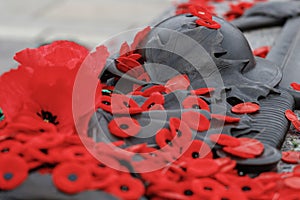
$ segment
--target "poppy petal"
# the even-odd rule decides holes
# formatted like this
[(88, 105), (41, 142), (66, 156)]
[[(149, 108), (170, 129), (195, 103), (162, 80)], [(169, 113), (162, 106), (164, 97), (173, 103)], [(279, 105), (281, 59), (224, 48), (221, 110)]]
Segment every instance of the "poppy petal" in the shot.
[(285, 178), (283, 181), (285, 185), (291, 188), (299, 190), (300, 188), (300, 177), (287, 177), (289, 178)]
[(162, 148), (167, 145), (172, 145), (172, 140), (173, 140), (175, 136), (171, 132), (169, 129), (165, 129), (165, 128), (160, 130), (156, 133), (155, 138), (155, 140), (157, 144), (160, 148)]
[(210, 147), (204, 142), (200, 140), (193, 140), (189, 147), (188, 147), (184, 153), (183, 152), (182, 158), (196, 159), (207, 158), (213, 158), (213, 155)]

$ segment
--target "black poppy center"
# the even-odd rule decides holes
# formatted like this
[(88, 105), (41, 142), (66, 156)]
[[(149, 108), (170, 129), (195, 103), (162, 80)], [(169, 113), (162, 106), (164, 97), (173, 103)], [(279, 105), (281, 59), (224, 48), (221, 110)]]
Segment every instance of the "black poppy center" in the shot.
[(37, 113), (38, 116), (42, 118), (45, 122), (51, 123), (55, 125), (58, 125), (59, 123), (57, 120), (57, 116), (53, 115), (51, 112), (42, 110), (40, 113)]
[(10, 151), (10, 148), (6, 147), (2, 149), (1, 148), (1, 153), (5, 153)]
[(13, 174), (9, 172), (8, 172), (4, 174), (3, 177), (6, 181), (7, 179), (7, 181), (12, 179), (13, 178)]
[(150, 104), (147, 108), (149, 109), (156, 104), (154, 102)]
[(194, 194), (193, 191), (189, 190), (185, 190), (184, 193), (184, 195), (188, 196), (192, 196)]
[(191, 106), (193, 107), (192, 108), (196, 109), (200, 109), (200, 106), (196, 104), (195, 104)]
[(177, 129), (176, 132), (177, 132), (177, 136), (180, 137), (182, 136), (182, 132), (181, 131)]
[(68, 176), (68, 180), (72, 181), (70, 182), (75, 182), (77, 179), (78, 178), (76, 174), (71, 174)]
[(107, 101), (102, 101), (102, 104), (109, 105), (111, 105), (111, 103)]
[(121, 185), (120, 188), (120, 190), (125, 192), (129, 191), (129, 187), (125, 185)]
[(121, 124), (120, 127), (121, 129), (125, 130), (129, 128), (130, 127), (126, 124)]
[(243, 186), (242, 189), (244, 191), (251, 191), (251, 187), (247, 186)]
[(199, 152), (193, 152), (192, 155), (193, 159), (194, 157), (195, 159), (200, 157), (200, 156)]
[(204, 190), (212, 191), (214, 189), (212, 187), (206, 186), (205, 185)]

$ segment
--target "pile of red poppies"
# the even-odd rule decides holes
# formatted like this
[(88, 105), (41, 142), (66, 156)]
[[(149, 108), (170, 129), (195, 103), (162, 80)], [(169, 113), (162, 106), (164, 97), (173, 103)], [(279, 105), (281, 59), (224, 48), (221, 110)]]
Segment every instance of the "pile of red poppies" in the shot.
[[(106, 127), (110, 134), (120, 140), (110, 143), (96, 142), (87, 136), (86, 131), (80, 132), (76, 127), (72, 109), (73, 89), (77, 74), (87, 56), (98, 57), (97, 65), (101, 70), (109, 54), (104, 46), (100, 46), (91, 55), (85, 47), (70, 41), (57, 41), (50, 44), (32, 49), (26, 49), (16, 54), (15, 60), (19, 62), (19, 67), (3, 74), (0, 79), (0, 192), (14, 189), (23, 184), (30, 173), (51, 174), (53, 183), (59, 191), (72, 195), (85, 191), (96, 190), (105, 191), (122, 199), (129, 200), (139, 199), (143, 197), (154, 200), (165, 199), (175, 200), (204, 199), (212, 200), (223, 199), (263, 199), (298, 199), (298, 192), (300, 188), (300, 167), (296, 166), (292, 172), (286, 173), (266, 172), (256, 177), (240, 176), (235, 168), (237, 163), (229, 157), (215, 158), (211, 147), (202, 140), (193, 140), (192, 131), (203, 132), (208, 130), (212, 119), (228, 123), (238, 123), (241, 118), (211, 113), (210, 104), (201, 97), (209, 97), (215, 88), (199, 88), (188, 91), (190, 81), (186, 75), (176, 75), (163, 85), (154, 85), (147, 88), (135, 84), (128, 95), (113, 93), (114, 87), (98, 83), (95, 98), (95, 107), (92, 111), (99, 109), (115, 115)], [(185, 110), (180, 117), (172, 117), (168, 119), (167, 126), (155, 133), (155, 147), (142, 143), (124, 147), (124, 140), (137, 135), (141, 128), (140, 123), (129, 116), (138, 115), (145, 111), (163, 110), (166, 103), (164, 95), (180, 90), (190, 92), (180, 103)], [(138, 44), (149, 31), (148, 27), (137, 34), (132, 44), (123, 43), (119, 55), (115, 60), (117, 69), (141, 81), (150, 82), (150, 77), (142, 66), (144, 62), (143, 58), (135, 49)], [(257, 140), (248, 138), (236, 138), (219, 133), (209, 135), (210, 142), (219, 144), (224, 151), (233, 156), (248, 159), (258, 157), (264, 152), (264, 145)], [(197, 18), (197, 24), (217, 29), (218, 25), (207, 12), (188, 6)], [(259, 104), (245, 102), (231, 107), (231, 112), (240, 115), (257, 113), (260, 109)], [(299, 152), (283, 152), (283, 160), (290, 163), (298, 164), (300, 157)], [(298, 128), (299, 120), (292, 111), (287, 111), (285, 116)], [(139, 96), (146, 99), (141, 107), (129, 96)], [(148, 172), (140, 172), (140, 166), (156, 169)], [(91, 70), (91, 76), (96, 77), (100, 74)], [(198, 110), (204, 110), (209, 116), (202, 114)], [(132, 152), (127, 157), (122, 151)], [(200, 119), (197, 124), (194, 119)], [(96, 159), (96, 154), (102, 159)], [(140, 159), (134, 159), (137, 154)]]

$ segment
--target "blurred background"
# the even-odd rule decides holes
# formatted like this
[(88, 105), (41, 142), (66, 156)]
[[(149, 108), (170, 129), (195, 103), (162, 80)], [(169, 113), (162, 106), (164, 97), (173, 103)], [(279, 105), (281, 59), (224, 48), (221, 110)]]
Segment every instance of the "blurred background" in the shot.
[(171, 0), (22, 0), (0, 0), (0, 74), (18, 65), (13, 59), (15, 53), (25, 48), (31, 48), (59, 39), (66, 39), (75, 41), (90, 48), (94, 47), (105, 40), (125, 30), (143, 27), (149, 24), (158, 17), (172, 5)]

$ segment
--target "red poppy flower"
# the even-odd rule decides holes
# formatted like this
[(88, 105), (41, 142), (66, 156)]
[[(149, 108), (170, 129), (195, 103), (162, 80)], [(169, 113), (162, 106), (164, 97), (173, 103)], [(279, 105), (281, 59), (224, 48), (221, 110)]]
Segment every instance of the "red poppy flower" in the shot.
[(52, 159), (48, 154), (48, 153), (40, 149), (34, 148), (33, 148), (29, 145), (26, 144), (24, 148), (26, 150), (22, 153), (24, 154), (24, 159), (28, 162), (36, 162), (41, 164), (44, 163), (52, 163)]
[(244, 102), (246, 103), (241, 103), (236, 105), (231, 108), (231, 110), (233, 113), (242, 114), (249, 114), (254, 113), (258, 111), (259, 111), (260, 107), (258, 104), (253, 103), (249, 102)]
[(172, 135), (176, 136), (174, 140), (175, 141), (179, 143), (177, 144), (181, 144), (181, 147), (185, 147), (183, 145), (189, 144), (187, 143), (190, 142), (192, 138), (192, 133), (188, 125), (183, 121), (182, 121), (178, 118), (170, 118), (170, 130), (172, 134)]
[(300, 120), (299, 120), (297, 115), (292, 111), (290, 110), (286, 110), (285, 113), (286, 118), (291, 121), (291, 122), (295, 128), (296, 130), (300, 131)]
[(24, 148), (22, 143), (19, 142), (14, 140), (5, 140), (1, 142), (0, 143), (0, 155), (3, 154), (13, 154), (17, 155), (23, 152), (23, 148)]
[(132, 136), (134, 136), (138, 134), (141, 128), (138, 121), (135, 119), (128, 117), (121, 117), (113, 119), (108, 125), (108, 128), (111, 133), (112, 134), (118, 137), (125, 138)]
[(152, 94), (157, 92), (159, 93), (163, 93), (167, 90), (166, 89), (163, 85), (155, 85), (151, 87), (144, 90), (141, 94), (142, 96), (147, 97), (151, 96)]
[(211, 141), (212, 141), (218, 144), (223, 146), (236, 147), (240, 145), (241, 144), (239, 139), (236, 138), (225, 134), (211, 134), (209, 137)]
[(212, 175), (218, 172), (219, 168), (219, 166), (213, 159), (205, 158), (201, 158), (203, 159), (198, 159), (190, 160), (186, 170), (187, 170), (187, 174), (191, 177), (207, 177)]
[(253, 158), (262, 154), (264, 150), (264, 145), (259, 141), (255, 139), (249, 138), (238, 138), (239, 142), (240, 140), (240, 145), (235, 147), (225, 147), (222, 149), (226, 152), (239, 157), (244, 158)]
[(242, 192), (240, 190), (238, 187), (230, 186), (232, 187), (225, 189), (227, 190), (222, 190), (216, 194), (216, 199), (220, 199), (237, 200), (248, 200), (247, 196)]
[(142, 112), (142, 108), (140, 108), (138, 104), (132, 99), (124, 95), (118, 94), (113, 94), (110, 96), (105, 96), (107, 95), (101, 96), (101, 101), (97, 106), (102, 109), (113, 114), (137, 114)]
[(294, 151), (285, 151), (287, 152), (282, 152), (282, 161), (287, 162), (285, 163), (298, 164), (300, 161), (300, 152)]
[(190, 9), (191, 14), (200, 18), (201, 19), (207, 20), (211, 20), (212, 19), (212, 15), (211, 14), (205, 7), (194, 5), (195, 6), (191, 6)]
[(21, 184), (27, 178), (28, 174), (28, 168), (27, 164), (21, 157), (14, 155), (9, 154), (11, 155), (0, 155), (0, 163), (1, 161), (0, 170), (0, 189), (5, 190), (11, 190), (15, 188)]
[(122, 175), (118, 177), (118, 181), (108, 187), (106, 191), (121, 198), (122, 199), (126, 200), (137, 199), (141, 198), (144, 194), (145, 192), (145, 188), (142, 182), (138, 179), (134, 178), (131, 176), (127, 174), (122, 174)]
[(173, 145), (172, 142), (173, 138), (174, 140), (175, 135), (171, 133), (172, 132), (168, 129), (165, 128), (160, 130), (156, 133), (155, 138), (156, 142), (159, 147), (162, 148), (167, 145)]
[(210, 112), (210, 109), (208, 104), (202, 99), (196, 96), (190, 96), (186, 97), (183, 101), (182, 104), (185, 109), (197, 109), (208, 110), (206, 111)]
[(295, 82), (294, 82), (289, 85), (296, 91), (300, 91), (300, 84), (299, 84)]
[(193, 140), (189, 147), (186, 150), (183, 154), (181, 158), (196, 159), (208, 158), (212, 159), (213, 157), (213, 155), (210, 147), (204, 142), (200, 140)]
[(238, 123), (240, 120), (240, 118), (233, 117), (229, 116), (225, 116), (217, 114), (211, 114), (211, 116), (212, 118), (217, 120), (224, 121), (226, 123)]
[(254, 50), (253, 53), (254, 55), (259, 57), (266, 58), (266, 57), (270, 50), (270, 46), (262, 46), (264, 47), (260, 47)]
[(189, 111), (182, 113), (182, 117), (181, 115), (182, 121), (183, 121), (191, 128), (198, 131), (202, 132), (203, 131), (207, 131), (209, 129), (210, 125), (210, 121), (202, 114), (198, 112), (192, 111)]
[(178, 90), (187, 90), (190, 85), (190, 81), (187, 75), (182, 75), (180, 74), (176, 76), (171, 78), (171, 79), (167, 81), (165, 85), (167, 92), (172, 92)]
[(151, 109), (152, 106), (153, 108), (153, 106), (158, 104), (159, 105), (163, 105), (164, 103), (164, 96), (159, 93), (153, 93), (144, 103), (141, 107), (144, 111)]
[(53, 182), (56, 187), (63, 192), (67, 193), (68, 194), (75, 194), (85, 190), (88, 189), (89, 186), (92, 180), (92, 177), (88, 169), (80, 164), (74, 163), (62, 163), (55, 167), (53, 171)]
[(225, 13), (224, 16), (227, 21), (231, 21), (242, 16), (245, 11), (246, 10), (252, 7), (254, 4), (253, 2), (249, 2), (241, 1), (243, 2), (239, 2), (235, 4), (231, 3), (229, 4), (230, 8), (230, 10)]
[(214, 88), (199, 88), (195, 90), (192, 90), (190, 91), (192, 95), (205, 95), (214, 91), (216, 89)]
[(251, 179), (251, 178), (247, 176), (243, 177), (238, 177), (238, 176), (236, 177), (230, 181), (229, 187), (231, 187), (231, 185), (233, 185), (232, 187), (238, 187), (242, 193), (243, 192), (249, 199), (259, 199), (264, 192), (264, 185), (263, 185), (258, 181), (255, 180), (257, 179)]
[(40, 67), (65, 67), (71, 69), (78, 67), (88, 54), (90, 52), (86, 48), (74, 42), (69, 41), (65, 41), (56, 41), (50, 44), (42, 46), (32, 49), (26, 49), (19, 52), (15, 55), (14, 59), (24, 66), (34, 68), (36, 69)]

